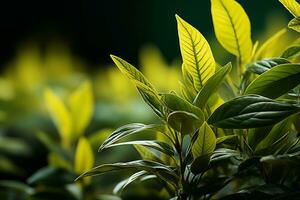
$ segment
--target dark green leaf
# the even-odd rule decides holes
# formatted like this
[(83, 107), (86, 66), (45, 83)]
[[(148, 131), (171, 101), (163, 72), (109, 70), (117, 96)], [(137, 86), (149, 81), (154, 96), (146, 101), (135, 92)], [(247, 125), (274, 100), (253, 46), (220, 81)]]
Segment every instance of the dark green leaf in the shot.
[(252, 82), (250, 84), (246, 89), (245, 94), (256, 94), (264, 96), (270, 98), (276, 98), (281, 96), (286, 93), (290, 90), (297, 86), (300, 82), (300, 64), (283, 64), (272, 68), (259, 76)]
[[(277, 143), (276, 141), (280, 140), (289, 130), (291, 124), (290, 120), (287, 119), (275, 125), (265, 138), (262, 140), (260, 142), (255, 149), (255, 152), (269, 153), (273, 153), (277, 150), (274, 145)], [(267, 151), (267, 147), (268, 149), (269, 147), (272, 152)]]
[(268, 59), (259, 60), (247, 65), (247, 71), (249, 71), (256, 74), (261, 74), (278, 65), (283, 64), (289, 63), (289, 61), (284, 58), (266, 58)]
[(154, 149), (158, 151), (167, 154), (165, 155), (173, 156), (175, 154), (173, 148), (166, 143), (164, 142), (152, 140), (144, 140), (142, 141), (133, 141), (118, 143), (107, 145), (103, 148), (102, 149), (119, 146), (126, 145), (138, 145)]
[(191, 165), (191, 169), (192, 173), (196, 175), (204, 172), (209, 168), (209, 166), (211, 154), (206, 154), (201, 156), (200, 156), (196, 158), (195, 159), (192, 163)]
[(178, 177), (172, 168), (156, 162), (150, 161), (137, 160), (135, 161), (121, 163), (107, 164), (106, 164), (96, 167), (78, 177), (77, 180), (84, 177), (89, 176), (94, 176), (113, 171), (121, 170), (125, 169), (142, 170), (143, 170), (158, 176), (160, 178), (168, 183), (176, 185), (178, 181)]
[(295, 113), (299, 111), (300, 107), (290, 104), (277, 102), (272, 100), (268, 98), (257, 95), (248, 95), (244, 96), (241, 96), (223, 104), (223, 105), (216, 109), (214, 113), (209, 117), (208, 123), (216, 127), (222, 128), (235, 129), (254, 128), (266, 126), (274, 124)]
[(28, 178), (27, 182), (32, 185), (42, 184), (46, 185), (55, 186), (68, 184), (73, 183), (76, 177), (76, 175), (64, 169), (51, 167), (45, 167), (35, 172), (32, 176)]
[(287, 59), (295, 57), (300, 55), (300, 46), (293, 46), (289, 47), (289, 48), (285, 50), (281, 56), (282, 58), (286, 58)]
[(136, 173), (135, 173), (128, 178), (127, 178), (124, 180), (118, 183), (115, 187), (113, 191), (114, 194), (118, 194), (122, 192), (127, 186), (133, 182), (142, 178), (146, 175), (147, 175), (149, 174), (145, 171), (140, 171)]

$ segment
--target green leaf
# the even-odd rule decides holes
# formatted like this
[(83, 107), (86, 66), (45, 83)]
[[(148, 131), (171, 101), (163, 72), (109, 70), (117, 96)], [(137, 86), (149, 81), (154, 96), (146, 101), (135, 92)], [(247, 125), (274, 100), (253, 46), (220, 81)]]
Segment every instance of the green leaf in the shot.
[(143, 140), (139, 141), (133, 141), (118, 143), (104, 146), (106, 147), (104, 148), (109, 148), (119, 146), (128, 145), (132, 145), (137, 146), (135, 145), (142, 146), (154, 149), (162, 153), (164, 153), (167, 155), (172, 156), (175, 154), (173, 148), (166, 143), (164, 142), (153, 140)]
[(283, 58), (266, 58), (268, 59), (264, 59), (257, 61), (256, 61), (252, 63), (247, 65), (247, 71), (249, 71), (256, 74), (261, 74), (278, 65), (283, 64), (290, 63), (289, 61)]
[(298, 32), (299, 34), (300, 30), (300, 17), (297, 17), (293, 19), (288, 23), (288, 27)]
[(221, 45), (229, 52), (240, 58), (242, 63), (247, 63), (251, 56), (252, 49), (251, 30), (251, 26), (250, 21), (246, 13), (241, 5), (237, 1), (233, 0), (211, 0), (211, 10), (213, 22), (214, 27), (216, 36)]
[(226, 143), (235, 142), (237, 138), (237, 135), (225, 135), (227, 136), (218, 137), (216, 141), (216, 144)]
[(204, 120), (201, 120), (194, 114), (183, 111), (174, 111), (168, 116), (167, 121), (170, 126), (177, 131), (183, 134), (184, 135), (188, 134), (192, 134), (202, 125), (203, 121)]
[(288, 59), (296, 57), (300, 55), (300, 46), (291, 46), (282, 53), (281, 57), (284, 58)]
[(172, 111), (184, 111), (186, 112), (195, 114), (199, 119), (199, 120), (204, 121), (204, 116), (202, 110), (195, 106), (189, 102), (183, 99), (176, 95), (172, 94), (162, 94), (162, 100), (168, 108)]
[(28, 184), (33, 185), (44, 184), (50, 186), (56, 186), (68, 184), (73, 183), (76, 177), (76, 175), (64, 169), (49, 167), (44, 167), (46, 168), (42, 168), (37, 171), (31, 176), (27, 179)]
[(210, 127), (205, 121), (200, 128), (198, 132), (195, 140), (192, 146), (192, 153), (194, 158), (205, 155), (205, 154), (209, 154), (213, 152), (216, 146), (216, 139), (215, 135), (213, 131)]
[(113, 193), (116, 194), (120, 194), (128, 185), (137, 180), (139, 180), (149, 174), (145, 171), (140, 171), (138, 172), (137, 172), (132, 175), (128, 178), (127, 178), (124, 180), (118, 183), (113, 190)]
[(246, 89), (245, 94), (256, 94), (271, 98), (275, 98), (279, 97), (295, 87), (300, 83), (300, 64), (283, 64), (272, 68), (259, 76), (252, 82), (249, 85)]
[(154, 129), (157, 127), (159, 127), (159, 125), (146, 125), (138, 123), (135, 123), (131, 124), (125, 125), (115, 130), (102, 144), (99, 148), (99, 152), (100, 151), (106, 148), (116, 142), (130, 135), (144, 131)]
[(182, 19), (176, 14), (180, 47), (182, 58), (187, 71), (192, 75), (194, 87), (199, 91), (205, 83), (215, 72), (215, 61), (209, 45), (205, 38), (199, 31)]
[(286, 8), (287, 9), (288, 9), (291, 14), (295, 16), (295, 17), (300, 16), (300, 7), (299, 3), (295, 0), (279, 0)]
[(159, 162), (161, 163), (162, 162), (160, 158), (160, 155), (159, 155), (155, 153), (149, 149), (143, 146), (139, 145), (133, 145), (136, 150), (139, 154), (143, 160), (145, 160)]
[(30, 146), (23, 140), (19, 138), (9, 137), (4, 136), (0, 136), (0, 152), (15, 155), (29, 155), (31, 152)]
[(193, 104), (203, 110), (205, 107), (205, 106), (212, 95), (216, 93), (226, 76), (230, 71), (232, 67), (231, 63), (229, 63), (223, 67), (219, 70), (211, 77), (208, 80), (204, 85), (203, 87), (197, 95), (195, 99), (194, 100)]
[(138, 90), (145, 101), (154, 111), (158, 116), (163, 117), (163, 109), (158, 95), (155, 89), (151, 83), (146, 79), (142, 73), (129, 63), (122, 59), (116, 56), (112, 55), (111, 56), (111, 57), (114, 62), (121, 72), (131, 80), (135, 85), (138, 89)]
[(266, 152), (267, 147), (268, 148), (273, 149), (273, 151), (274, 151), (278, 150), (273, 146), (277, 143), (275, 142), (279, 140), (289, 131), (291, 123), (288, 119), (287, 119), (275, 125), (265, 138), (259, 142), (255, 149), (255, 152)]
[(274, 124), (295, 113), (300, 111), (300, 107), (293, 105), (285, 103), (276, 102), (271, 99), (257, 95), (248, 95), (244, 96), (241, 96), (234, 99), (225, 103), (217, 109), (209, 118), (208, 123), (216, 127), (222, 128), (237, 129), (250, 128), (254, 128), (266, 126)]
[(156, 175), (163, 180), (171, 184), (176, 185), (178, 182), (178, 177), (175, 173), (172, 168), (156, 162), (151, 161), (135, 160), (137, 161), (133, 161), (121, 163), (106, 164), (98, 166), (87, 172), (78, 177), (76, 180), (83, 178), (83, 177), (100, 175), (104, 173), (121, 170), (127, 169), (139, 170), (143, 170), (155, 175)]

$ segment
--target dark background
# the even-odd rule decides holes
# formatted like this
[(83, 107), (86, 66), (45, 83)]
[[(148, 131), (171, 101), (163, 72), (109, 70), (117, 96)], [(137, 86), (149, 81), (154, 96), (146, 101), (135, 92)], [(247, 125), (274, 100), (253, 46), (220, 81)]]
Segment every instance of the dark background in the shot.
[[(62, 41), (68, 44), (73, 54), (82, 58), (92, 67), (100, 64), (110, 63), (108, 54), (113, 53), (123, 57), (133, 62), (137, 62), (138, 51), (145, 44), (151, 43), (159, 47), (163, 54), (169, 61), (179, 56), (179, 52), (175, 16), (176, 13), (200, 30), (209, 40), (213, 33), (213, 29), (210, 12), (210, 0), (105, 0), (75, 0), (71, 1), (55, 0), (28, 0), (26, 1), (8, 0), (0, 2), (0, 22), (1, 26), (0, 39), (0, 66), (12, 59), (20, 45), (35, 41), (42, 47), (48, 43), (54, 41)], [(286, 18), (292, 18), (277, 0), (239, 0), (248, 14), (252, 23), (252, 33), (255, 39), (256, 34), (264, 29), (267, 17), (270, 13), (279, 12)], [(271, 23), (277, 23), (275, 20)]]

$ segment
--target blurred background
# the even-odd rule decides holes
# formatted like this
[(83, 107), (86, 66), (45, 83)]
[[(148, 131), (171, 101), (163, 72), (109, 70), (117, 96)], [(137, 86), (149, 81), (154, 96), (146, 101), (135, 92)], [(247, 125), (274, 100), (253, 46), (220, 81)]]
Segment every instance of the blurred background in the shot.
[[(179, 91), (181, 63), (175, 16), (177, 14), (197, 28), (209, 41), (216, 59), (221, 65), (232, 59), (217, 42), (214, 35), (209, 0), (123, 0), (99, 1), (94, 0), (74, 1), (51, 0), (41, 1), (34, 0), (22, 1), (11, 0), (0, 2), (0, 22), (1, 26), (0, 49), (0, 195), (1, 199), (20, 199), (33, 195), (35, 199), (51, 199), (51, 194), (58, 198), (61, 194), (63, 199), (94, 199), (93, 194), (111, 193), (112, 185), (120, 180), (116, 178), (98, 177), (80, 187), (72, 181), (86, 169), (77, 170), (78, 163), (87, 161), (76, 161), (76, 151), (81, 148), (90, 154), (90, 164), (87, 168), (107, 162), (133, 159), (132, 155), (139, 156), (131, 147), (126, 151), (115, 150), (111, 152), (97, 153), (97, 149), (109, 133), (118, 126), (133, 122), (154, 123), (157, 119), (139, 97), (134, 87), (112, 64), (109, 54), (118, 55), (139, 68), (160, 92)], [(279, 30), (285, 27), (290, 17), (277, 0), (240, 0), (251, 20), (253, 41), (263, 41)], [(59, 107), (63, 110), (72, 110), (72, 105), (68, 105), (68, 100), (76, 91), (83, 100), (88, 96), (92, 96), (88, 103), (74, 104), (80, 107), (90, 106), (91, 113), (87, 114), (87, 119), (83, 130), (66, 147), (58, 117), (50, 110)], [(75, 188), (68, 189), (70, 196), (64, 197), (68, 193), (59, 190), (75, 184)], [(86, 145), (78, 145), (83, 137), (87, 141)], [(44, 93), (47, 88), (50, 92), (49, 98)], [(63, 177), (55, 182), (52, 177)], [(129, 191), (126, 198), (132, 199)], [(83, 85), (88, 81), (88, 89)], [(20, 192), (15, 198), (16, 191)], [(68, 155), (66, 160), (64, 154)]]

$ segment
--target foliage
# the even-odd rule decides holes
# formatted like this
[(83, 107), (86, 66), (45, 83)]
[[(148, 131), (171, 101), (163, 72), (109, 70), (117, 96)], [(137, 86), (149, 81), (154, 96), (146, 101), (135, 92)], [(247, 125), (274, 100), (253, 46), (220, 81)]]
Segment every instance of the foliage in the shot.
[[(142, 159), (125, 162), (119, 162), (100, 165), (82, 174), (77, 180), (118, 170), (135, 171), (131, 176), (118, 184), (114, 190), (115, 194), (119, 194), (131, 183), (136, 181), (143, 182), (150, 179), (155, 179), (161, 184), (162, 188), (156, 192), (170, 199), (252, 199), (256, 198), (279, 199), (293, 198), (299, 194), (299, 161), (300, 155), (299, 142), (299, 114), (300, 110), (299, 93), (299, 87), (300, 83), (298, 57), (299, 48), (295, 47), (295, 41), (288, 45), (280, 52), (272, 57), (265, 57), (274, 48), (274, 43), (286, 30), (276, 33), (261, 45), (252, 45), (250, 21), (246, 13), (240, 4), (234, 0), (211, 0), (211, 8), (214, 28), (217, 39), (226, 50), (236, 56), (236, 62), (222, 66), (215, 61), (213, 54), (208, 43), (202, 34), (195, 28), (176, 14), (182, 62), (182, 76), (181, 94), (173, 91), (160, 93), (137, 68), (119, 57), (112, 55), (112, 59), (121, 72), (132, 81), (143, 99), (160, 119), (160, 123), (147, 125), (138, 123), (124, 125), (112, 133), (101, 145), (100, 151), (118, 146), (132, 145), (140, 155)], [(290, 28), (298, 31), (298, 17), (300, 6), (296, 1), (287, 1), (281, 0), (280, 2), (296, 17), (289, 24)], [(146, 132), (156, 140), (140, 140), (130, 139), (126, 142), (122, 141), (133, 134), (139, 135)]]

